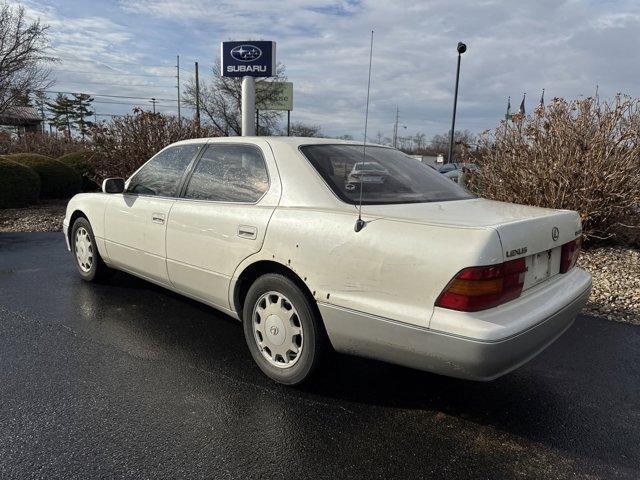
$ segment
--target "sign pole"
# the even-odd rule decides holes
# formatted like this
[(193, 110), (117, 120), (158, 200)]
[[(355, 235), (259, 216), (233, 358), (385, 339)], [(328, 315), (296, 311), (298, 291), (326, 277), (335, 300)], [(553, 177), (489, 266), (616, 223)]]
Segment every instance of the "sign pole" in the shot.
[(195, 62), (195, 80), (196, 114), (196, 122), (198, 134), (200, 133), (201, 122), (200, 113), (200, 102), (199, 79), (199, 69), (198, 62)]
[(242, 124), (242, 136), (253, 136), (256, 134), (255, 129), (255, 125), (253, 121), (253, 114), (255, 111), (255, 78), (251, 76), (242, 76), (241, 92), (242, 98), (241, 102)]
[(287, 110), (287, 136), (290, 136), (290, 115), (291, 111), (289, 110)]
[(180, 86), (180, 59), (178, 54), (177, 57), (177, 62), (176, 66), (177, 72), (177, 103), (178, 119), (178, 123), (180, 127), (181, 125), (181, 104), (180, 99), (181, 95)]

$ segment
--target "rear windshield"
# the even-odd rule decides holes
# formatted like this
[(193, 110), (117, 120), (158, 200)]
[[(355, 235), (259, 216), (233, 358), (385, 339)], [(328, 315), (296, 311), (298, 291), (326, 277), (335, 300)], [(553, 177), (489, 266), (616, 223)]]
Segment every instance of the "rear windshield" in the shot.
[(339, 198), (348, 203), (355, 204), (359, 202), (361, 188), (363, 204), (417, 203), (465, 199), (473, 197), (452, 181), (420, 161), (410, 157), (397, 150), (383, 147), (367, 146), (364, 159), (362, 145), (311, 145), (300, 147), (301, 151), (308, 159)]

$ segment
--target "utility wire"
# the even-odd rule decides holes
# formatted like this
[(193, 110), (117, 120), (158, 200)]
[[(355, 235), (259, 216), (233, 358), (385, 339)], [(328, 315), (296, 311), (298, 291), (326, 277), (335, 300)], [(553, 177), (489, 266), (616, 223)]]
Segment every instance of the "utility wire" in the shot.
[(105, 65), (113, 64), (117, 64), (139, 66), (143, 67), (164, 68), (170, 68), (172, 69), (176, 67), (173, 65), (147, 64), (142, 64), (134, 62), (126, 62), (118, 61), (120, 62), (112, 61), (107, 61), (92, 59), (85, 59), (69, 57), (57, 57), (64, 60), (68, 60), (73, 61), (90, 63), (107, 64)]
[(40, 92), (49, 93), (59, 93), (71, 95), (76, 94), (83, 93), (90, 96), (95, 97), (117, 98), (132, 99), (139, 99), (148, 100), (152, 98), (156, 98), (157, 100), (164, 101), (168, 101), (175, 102), (176, 99), (163, 98), (153, 97), (131, 96), (117, 95), (101, 94), (97, 94), (81, 92), (71, 92), (52, 90), (39, 90)]
[(106, 74), (111, 75), (132, 76), (155, 77), (159, 77), (174, 78), (176, 75), (170, 75), (148, 74), (137, 74), (122, 72), (89, 72), (85, 71), (69, 70), (55, 69), (56, 72), (69, 73), (77, 73), (91, 75), (102, 75)]
[(127, 87), (139, 87), (158, 88), (162, 88), (166, 89), (173, 88), (177, 87), (174, 85), (158, 85), (136, 84), (128, 84), (106, 83), (97, 82), (69, 81), (61, 81), (60, 83), (74, 84), (85, 85), (99, 85), (104, 86)]
[[(123, 102), (103, 100), (95, 100), (91, 103), (103, 104), (124, 105), (146, 105), (147, 102), (152, 101), (150, 97), (149, 99), (145, 99), (138, 102)], [(158, 106), (169, 107), (174, 107), (174, 105), (169, 105), (163, 104), (156, 102), (157, 107)]]

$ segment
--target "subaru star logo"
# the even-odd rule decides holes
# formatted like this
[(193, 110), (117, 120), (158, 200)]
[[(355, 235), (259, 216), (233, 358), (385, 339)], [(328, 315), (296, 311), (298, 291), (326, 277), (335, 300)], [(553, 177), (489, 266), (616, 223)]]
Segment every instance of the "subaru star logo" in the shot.
[(233, 58), (239, 61), (248, 62), (256, 60), (262, 56), (262, 52), (259, 48), (252, 45), (241, 45), (233, 48), (230, 53)]
[(553, 241), (554, 241), (558, 240), (559, 236), (559, 231), (558, 227), (554, 226), (552, 230), (552, 237)]

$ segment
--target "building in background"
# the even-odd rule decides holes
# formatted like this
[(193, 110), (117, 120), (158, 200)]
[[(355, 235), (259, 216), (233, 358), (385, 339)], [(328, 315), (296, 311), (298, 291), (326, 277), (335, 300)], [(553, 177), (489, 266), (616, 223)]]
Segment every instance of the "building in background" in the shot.
[(12, 106), (14, 107), (9, 107), (2, 113), (0, 113), (0, 130), (15, 134), (19, 136), (26, 132), (42, 132), (42, 119), (40, 114), (36, 108), (24, 106)]

